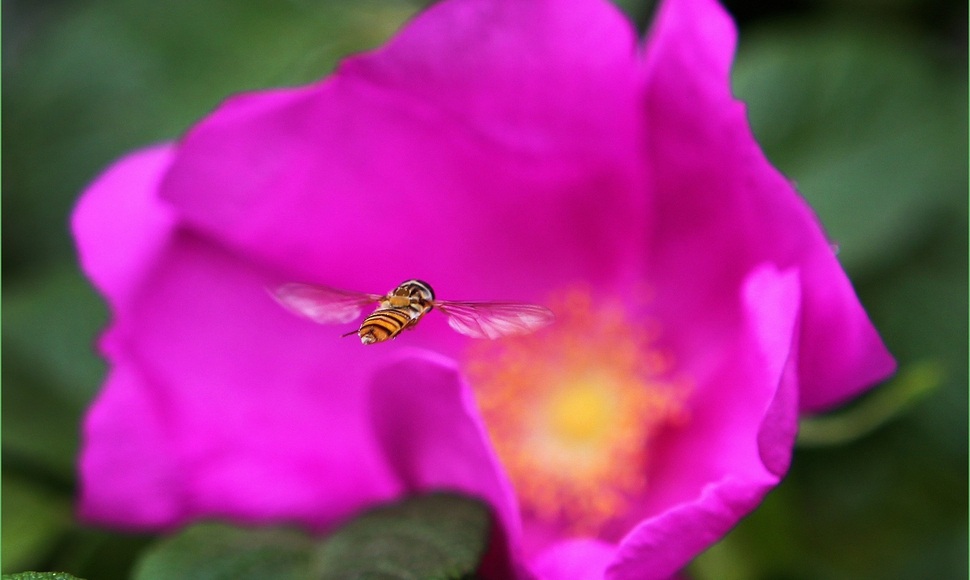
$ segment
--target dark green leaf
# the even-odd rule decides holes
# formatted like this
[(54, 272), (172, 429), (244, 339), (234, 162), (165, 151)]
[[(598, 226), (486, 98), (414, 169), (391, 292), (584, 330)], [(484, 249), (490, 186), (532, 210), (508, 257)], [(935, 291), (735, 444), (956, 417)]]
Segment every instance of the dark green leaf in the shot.
[(130, 530), (115, 532), (83, 526), (71, 529), (45, 557), (43, 566), (33, 566), (34, 569), (64, 570), (69, 571), (77, 576), (94, 580), (130, 580), (135, 563), (156, 537), (150, 534), (134, 533)]
[(30, 374), (44, 376), (50, 383), (53, 396), (79, 408), (88, 402), (103, 378), (106, 366), (96, 353), (94, 347), (97, 336), (104, 328), (108, 319), (105, 303), (74, 263), (64, 262), (35, 275), (5, 285), (3, 296), (2, 329), (5, 361), (14, 363), (18, 371), (22, 368)]
[(4, 469), (28, 469), (34, 474), (44, 472), (62, 488), (72, 481), (78, 440), (79, 424), (83, 410), (103, 379), (105, 366), (95, 353), (94, 342), (107, 319), (105, 307), (94, 291), (72, 264), (4, 286), (2, 322), (4, 403), (2, 408)]
[(862, 280), (859, 286), (860, 295), (902, 369), (926, 360), (937, 361), (941, 368), (943, 384), (912, 410), (912, 436), (920, 440), (924, 456), (926, 448), (932, 450), (931, 456), (941, 460), (940, 464), (950, 470), (959, 462), (964, 465), (962, 473), (965, 479), (968, 438), (967, 411), (968, 401), (967, 379), (968, 373), (967, 344), (968, 330), (967, 217), (965, 210), (939, 222), (933, 236), (914, 252), (898, 257), (899, 265), (875, 279)]
[(374, 510), (341, 528), (316, 550), (314, 568), (321, 578), (337, 580), (351, 578), (417, 579), (471, 578), (486, 548), (489, 531), (489, 515), (484, 505), (456, 495), (433, 494)]
[(172, 578), (199, 580), (288, 579), (328, 579), (341, 580), (357, 578), (416, 579), (472, 578), (486, 547), (489, 534), (489, 515), (486, 507), (477, 501), (450, 494), (432, 494), (377, 508), (349, 522), (326, 538), (314, 539), (294, 529), (278, 528), (241, 528), (211, 523), (194, 525), (174, 537), (164, 540), (147, 553), (136, 569), (136, 580), (166, 580)]
[(2, 481), (2, 540), (3, 572), (35, 567), (43, 555), (52, 548), (57, 539), (71, 526), (72, 508), (68, 497), (54, 497), (47, 490), (33, 486), (22, 479), (4, 474)]
[(2, 576), (2, 580), (81, 580), (74, 576), (63, 572), (26, 572), (11, 574), (5, 574)]
[(841, 445), (868, 434), (887, 422), (910, 411), (914, 405), (940, 387), (944, 381), (945, 374), (941, 362), (934, 360), (927, 360), (904, 367), (889, 383), (878, 388), (845, 410), (822, 416), (802, 419), (799, 425), (798, 444), (804, 446)]
[(190, 580), (300, 579), (309, 578), (309, 566), (312, 547), (312, 540), (296, 530), (279, 528), (245, 529), (217, 523), (205, 523), (191, 526), (176, 536), (164, 540), (148, 551), (137, 566), (134, 576), (137, 580), (164, 580), (174, 578)]

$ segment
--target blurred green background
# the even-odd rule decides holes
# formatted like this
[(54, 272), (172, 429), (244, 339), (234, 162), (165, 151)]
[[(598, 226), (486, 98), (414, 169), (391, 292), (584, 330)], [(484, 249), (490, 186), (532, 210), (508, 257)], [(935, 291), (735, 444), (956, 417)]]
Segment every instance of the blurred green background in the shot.
[[(808, 0), (768, 3), (752, 1), (726, 2), (739, 22), (741, 37), (734, 79), (736, 93), (748, 103), (752, 125), (770, 159), (796, 183), (822, 217), (867, 308), (901, 365), (898, 378), (837, 414), (805, 424), (790, 474), (759, 510), (690, 567), (694, 578), (967, 578), (968, 255), (967, 5), (953, 0)], [(66, 224), (76, 196), (106, 165), (129, 150), (176, 137), (231, 92), (309, 82), (327, 74), (342, 55), (378, 45), (422, 5), (402, 0), (333, 1), (127, 0), (4, 0), (2, 26), (3, 137), (2, 156), (2, 571), (33, 569), (62, 570), (93, 579), (123, 578), (150, 537), (124, 535), (80, 526), (72, 517), (79, 421), (98, 388), (106, 367), (92, 351), (93, 339), (107, 321), (106, 308), (78, 271)], [(642, 29), (650, 18), (652, 2), (619, 1)]]

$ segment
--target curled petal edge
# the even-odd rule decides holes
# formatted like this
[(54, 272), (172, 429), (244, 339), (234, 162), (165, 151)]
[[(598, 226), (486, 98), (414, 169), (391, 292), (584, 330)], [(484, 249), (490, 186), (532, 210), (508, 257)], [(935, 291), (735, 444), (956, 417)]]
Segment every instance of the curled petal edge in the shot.
[(400, 480), (403, 494), (439, 490), (450, 490), (480, 498), (489, 504), (499, 525), (494, 530), (481, 573), (490, 578), (509, 578), (520, 574), (512, 571), (521, 560), (514, 555), (521, 542), (521, 523), (514, 491), (490, 444), (470, 388), (453, 360), (429, 351), (408, 348), (374, 374), (370, 391), (370, 407), (378, 441), (392, 470)]
[(763, 380), (774, 386), (773, 395), (767, 400), (754, 443), (763, 468), (755, 472), (728, 473), (707, 485), (695, 500), (681, 503), (638, 525), (620, 542), (615, 559), (608, 569), (606, 577), (614, 580), (631, 579), (667, 578), (674, 575), (696, 555), (717, 541), (746, 514), (751, 511), (780, 480), (788, 469), (797, 429), (798, 404), (797, 359), (800, 307), (800, 277), (796, 270), (779, 271), (773, 265), (758, 267), (747, 279), (742, 290), (743, 306), (746, 312), (750, 348), (760, 348), (765, 363)]

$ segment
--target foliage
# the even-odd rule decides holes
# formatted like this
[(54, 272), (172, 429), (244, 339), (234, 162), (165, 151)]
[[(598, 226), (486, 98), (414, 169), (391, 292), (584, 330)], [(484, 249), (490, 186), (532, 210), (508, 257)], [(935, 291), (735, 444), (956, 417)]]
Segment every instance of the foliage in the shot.
[(377, 577), (391, 579), (425, 578), (452, 579), (472, 577), (485, 550), (489, 531), (488, 508), (477, 502), (449, 494), (434, 494), (414, 498), (375, 509), (346, 524), (319, 541), (294, 529), (278, 528), (240, 528), (218, 523), (196, 524), (150, 548), (138, 564), (134, 576), (135, 580), (195, 579), (199, 580), (285, 578), (299, 579), (306, 578), (332, 579)]

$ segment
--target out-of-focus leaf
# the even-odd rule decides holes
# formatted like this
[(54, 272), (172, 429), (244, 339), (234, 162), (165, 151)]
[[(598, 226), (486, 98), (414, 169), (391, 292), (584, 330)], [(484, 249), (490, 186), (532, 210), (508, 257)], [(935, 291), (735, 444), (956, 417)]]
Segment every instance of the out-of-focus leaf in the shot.
[(55, 396), (77, 406), (82, 406), (88, 402), (103, 378), (105, 365), (95, 352), (95, 340), (108, 322), (106, 305), (73, 263), (65, 262), (34, 276), (3, 285), (2, 333), (5, 361), (14, 363), (17, 371), (40, 375), (50, 382)]
[(135, 580), (166, 580), (172, 578), (191, 580), (255, 580), (267, 578), (278, 580), (311, 578), (310, 565), (313, 542), (309, 537), (294, 529), (271, 528), (244, 529), (215, 523), (193, 525), (172, 538), (164, 540), (148, 551), (138, 564), (134, 576)]
[(2, 410), (4, 469), (17, 469), (21, 460), (27, 460), (34, 467), (43, 469), (65, 481), (72, 481), (81, 414), (103, 378), (105, 365), (94, 353), (94, 340), (106, 321), (105, 307), (74, 266), (66, 265), (39, 276), (4, 285), (2, 320), (4, 398)]
[(224, 0), (175, 0), (168, 2), (99, 0), (51, 5), (20, 0), (4, 2), (3, 69), (4, 80), (3, 183), (5, 214), (19, 217), (3, 224), (4, 269), (29, 269), (44, 261), (71, 256), (71, 245), (65, 226), (68, 213), (81, 189), (108, 163), (131, 149), (175, 138), (230, 94), (261, 88), (305, 83), (322, 78), (344, 55), (378, 45), (419, 8), (406, 0), (368, 0), (350, 3), (335, 0), (278, 2), (274, 0), (231, 2)]
[(23, 480), (5, 474), (2, 479), (2, 556), (2, 568), (4, 573), (35, 567), (52, 547), (60, 536), (71, 526), (72, 514), (71, 502), (68, 498), (58, 497)]
[(5, 346), (3, 370), (2, 440), (4, 473), (15, 471), (44, 479), (46, 485), (52, 485), (67, 491), (73, 479), (73, 467), (78, 445), (78, 436), (81, 410), (58, 396), (57, 391), (47, 380), (40, 377), (41, 373), (27, 374), (14, 370), (13, 355)]
[(896, 257), (900, 264), (876, 277), (860, 280), (859, 291), (871, 315), (886, 338), (888, 346), (903, 368), (918, 361), (936, 360), (944, 374), (942, 386), (914, 408), (910, 425), (912, 439), (933, 452), (926, 457), (950, 458), (943, 463), (953, 468), (958, 460), (965, 479), (968, 447), (967, 407), (969, 402), (967, 384), (968, 369), (967, 350), (968, 324), (968, 268), (967, 255), (968, 239), (966, 210), (939, 220), (932, 236), (912, 252)]
[(113, 532), (85, 527), (72, 528), (50, 556), (44, 569), (65, 570), (77, 576), (94, 580), (130, 580), (135, 562), (156, 537), (154, 535), (125, 532)]
[(376, 508), (349, 522), (321, 541), (293, 529), (275, 528), (246, 529), (211, 523), (195, 525), (157, 545), (140, 562), (135, 575), (136, 580), (166, 580), (171, 578), (217, 580), (308, 578), (340, 580), (350, 578), (412, 579), (444, 579), (472, 577), (487, 546), (490, 522), (487, 508), (477, 501), (451, 494), (438, 493), (407, 499), (395, 504)]
[(4, 574), (2, 578), (5, 580), (82, 580), (70, 574), (62, 572), (35, 572), (31, 571), (12, 574)]
[(479, 502), (451, 494), (432, 494), (374, 510), (347, 524), (330, 537), (317, 549), (314, 558), (314, 569), (323, 578), (335, 580), (346, 578), (399, 578), (454, 579), (471, 577), (485, 552), (489, 535), (490, 521), (487, 508)]
[(798, 444), (804, 446), (820, 446), (844, 444), (872, 432), (884, 423), (909, 411), (915, 403), (921, 400), (943, 384), (944, 372), (939, 361), (929, 360), (911, 365), (901, 370), (896, 377), (847, 409), (828, 415), (803, 419), (799, 424)]
[(794, 181), (820, 217), (831, 237), (841, 248), (840, 258), (850, 273), (860, 273), (885, 264), (934, 227), (933, 219), (941, 212), (958, 210), (967, 193), (967, 76), (948, 75), (929, 58), (920, 40), (905, 30), (883, 30), (866, 23), (852, 25), (802, 24), (751, 32), (742, 39), (734, 75), (735, 91), (748, 107), (754, 131), (771, 160)]

